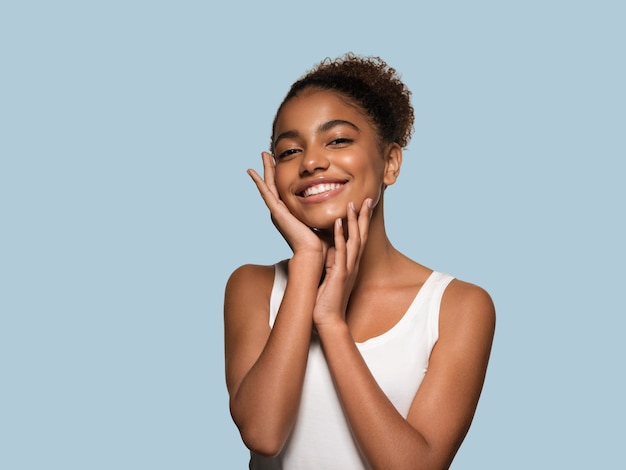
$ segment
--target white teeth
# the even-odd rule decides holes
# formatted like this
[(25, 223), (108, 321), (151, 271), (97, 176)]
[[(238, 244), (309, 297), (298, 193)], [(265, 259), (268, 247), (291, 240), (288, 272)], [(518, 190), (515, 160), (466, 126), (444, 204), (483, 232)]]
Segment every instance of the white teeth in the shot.
[(320, 184), (312, 186), (308, 188), (303, 192), (303, 196), (306, 197), (330, 191), (341, 187), (343, 184), (332, 183), (330, 184)]

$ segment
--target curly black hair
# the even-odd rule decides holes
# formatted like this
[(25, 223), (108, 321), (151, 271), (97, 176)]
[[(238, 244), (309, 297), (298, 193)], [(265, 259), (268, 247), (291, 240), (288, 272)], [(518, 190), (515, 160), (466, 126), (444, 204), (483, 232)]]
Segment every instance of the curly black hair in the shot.
[(326, 58), (294, 83), (280, 105), (275, 116), (272, 127), (271, 149), (273, 150), (273, 141), (277, 119), (284, 105), (291, 99), (299, 95), (303, 90), (311, 88), (338, 92), (355, 104), (371, 119), (378, 132), (380, 145), (395, 143), (405, 149), (413, 133), (414, 113), (410, 98), (412, 94), (401, 80), (395, 69), (389, 66), (379, 57), (362, 57), (349, 52), (335, 59)]

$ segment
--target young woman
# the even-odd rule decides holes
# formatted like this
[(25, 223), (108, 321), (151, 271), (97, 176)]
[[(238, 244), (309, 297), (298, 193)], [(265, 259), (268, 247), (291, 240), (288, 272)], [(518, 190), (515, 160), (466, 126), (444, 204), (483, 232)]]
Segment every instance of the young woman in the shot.
[(323, 62), (293, 85), (277, 112), (272, 128), (271, 153), (262, 153), (264, 176), (248, 170), (271, 214), (273, 222), (293, 251), (292, 257), (273, 266), (246, 265), (237, 269), (228, 280), (225, 295), (225, 359), (231, 414), (251, 455), (251, 469), (448, 469), (470, 425), (484, 381), (495, 325), (495, 311), (489, 295), (482, 289), (416, 263), (394, 248), (386, 235), (384, 219), (384, 192), (399, 176), (403, 153), (414, 128), (410, 93), (394, 71), (380, 59), (349, 55)]

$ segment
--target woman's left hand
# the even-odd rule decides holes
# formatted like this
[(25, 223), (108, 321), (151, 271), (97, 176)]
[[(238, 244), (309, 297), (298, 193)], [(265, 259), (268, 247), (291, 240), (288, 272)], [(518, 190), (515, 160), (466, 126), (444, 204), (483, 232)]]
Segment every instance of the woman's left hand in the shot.
[(342, 219), (336, 219), (334, 226), (334, 246), (327, 249), (325, 264), (325, 277), (318, 290), (317, 298), (313, 314), (314, 324), (318, 327), (329, 322), (344, 321), (349, 298), (357, 276), (360, 262), (367, 240), (370, 219), (372, 212), (372, 199), (366, 198), (363, 203), (358, 213), (353, 202), (349, 203), (347, 211), (347, 226), (345, 232)]

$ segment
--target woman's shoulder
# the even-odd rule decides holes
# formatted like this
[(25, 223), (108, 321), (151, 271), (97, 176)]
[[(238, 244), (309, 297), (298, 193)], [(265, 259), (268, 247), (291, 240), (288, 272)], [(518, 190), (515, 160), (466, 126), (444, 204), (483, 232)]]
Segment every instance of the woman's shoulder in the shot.
[(231, 274), (227, 283), (227, 291), (234, 288), (238, 290), (242, 288), (265, 287), (269, 285), (270, 289), (273, 282), (275, 271), (275, 265), (244, 264), (235, 269)]
[(262, 276), (266, 276), (269, 274), (273, 275), (275, 265), (248, 264), (243, 264), (235, 269), (231, 274), (230, 278), (242, 276), (251, 276), (255, 277)]
[(464, 332), (471, 335), (475, 334), (478, 330), (492, 335), (495, 328), (495, 306), (489, 293), (483, 288), (475, 284), (454, 278), (449, 284), (445, 291), (441, 302), (440, 323), (442, 332), (449, 331)]
[(483, 287), (457, 278), (453, 278), (448, 287), (445, 295), (448, 299), (448, 301), (459, 307), (459, 306), (484, 308), (493, 307), (493, 302), (490, 295)]
[[(224, 313), (229, 325), (250, 325), (252, 318), (259, 318), (260, 324), (265, 326), (267, 322), (265, 316), (269, 310), (269, 306), (274, 280), (274, 265), (245, 264), (235, 269), (230, 276), (226, 284), (224, 299)], [(252, 315), (255, 311), (263, 312), (262, 316)]]

